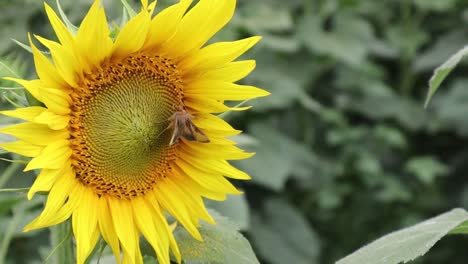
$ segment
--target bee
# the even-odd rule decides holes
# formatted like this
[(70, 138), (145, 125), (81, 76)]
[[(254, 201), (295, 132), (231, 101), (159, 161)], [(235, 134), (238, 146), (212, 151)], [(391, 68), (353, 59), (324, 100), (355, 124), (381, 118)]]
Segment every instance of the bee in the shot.
[(169, 118), (170, 123), (167, 129), (173, 129), (173, 130), (169, 145), (171, 146), (177, 142), (181, 137), (189, 141), (193, 141), (203, 143), (209, 143), (210, 141), (204, 132), (195, 125), (192, 121), (193, 116), (186, 111), (182, 106)]

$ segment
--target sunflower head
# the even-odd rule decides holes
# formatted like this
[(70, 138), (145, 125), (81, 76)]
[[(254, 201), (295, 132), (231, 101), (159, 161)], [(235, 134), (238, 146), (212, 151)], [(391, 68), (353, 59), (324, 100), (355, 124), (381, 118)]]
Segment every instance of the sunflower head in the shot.
[(76, 34), (72, 33), (46, 3), (45, 8), (51, 24), (57, 36), (58, 42), (35, 36), (37, 40), (50, 50), (51, 60), (39, 51), (30, 38), (38, 80), (10, 79), (24, 86), (43, 106), (31, 106), (1, 113), (28, 121), (4, 128), (0, 132), (16, 136), (17, 141), (0, 145), (5, 149), (32, 158), (24, 170), (41, 169), (28, 194), (29, 199), (38, 191), (49, 192), (44, 211), (24, 229), (29, 230), (51, 226), (71, 218), (77, 247), (77, 263), (83, 263), (101, 236), (110, 245), (119, 263), (143, 263), (139, 247), (139, 238), (142, 234), (153, 247), (160, 263), (169, 263), (169, 250), (181, 262), (181, 256), (164, 213), (169, 213), (197, 239), (202, 239), (197, 227), (199, 219), (215, 224), (204, 205), (202, 198), (222, 200), (229, 194), (241, 193), (225, 178), (249, 179), (248, 175), (230, 165), (228, 161), (247, 158), (253, 154), (241, 151), (229, 137), (240, 133), (215, 114), (233, 110), (244, 110), (248, 108), (231, 108), (225, 105), (226, 101), (246, 100), (269, 94), (258, 88), (234, 83), (251, 73), (255, 66), (254, 60), (234, 61), (259, 41), (259, 36), (232, 42), (220, 42), (205, 46), (206, 42), (231, 19), (235, 6), (235, 0), (201, 0), (189, 10), (192, 0), (182, 0), (153, 16), (155, 2), (142, 1), (142, 9), (120, 29), (114, 40), (111, 36), (104, 10), (96, 0), (83, 20)]

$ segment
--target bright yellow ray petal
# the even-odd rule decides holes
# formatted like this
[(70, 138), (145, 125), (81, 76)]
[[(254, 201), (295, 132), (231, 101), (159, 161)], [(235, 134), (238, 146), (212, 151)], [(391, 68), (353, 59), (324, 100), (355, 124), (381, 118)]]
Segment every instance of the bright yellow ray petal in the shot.
[(10, 152), (16, 153), (27, 157), (35, 157), (39, 155), (42, 151), (44, 148), (44, 146), (40, 146), (31, 144), (23, 141), (16, 141), (14, 142), (0, 143), (0, 147)]
[(236, 179), (245, 180), (249, 180), (250, 176), (246, 173), (234, 167), (224, 160), (201, 160), (190, 155), (181, 154), (180, 158), (186, 161), (186, 163), (190, 164), (205, 171), (211, 171), (216, 172), (225, 176)]
[(209, 171), (202, 171), (195, 167), (185, 162), (180, 161), (176, 164), (184, 173), (190, 177), (199, 184), (207, 189), (219, 190), (228, 194), (239, 194), (243, 193), (238, 190), (227, 180), (220, 174), (216, 174)]
[(184, 102), (187, 107), (191, 109), (195, 112), (216, 113), (221, 113), (227, 111), (243, 111), (251, 108), (250, 106), (244, 107), (233, 107), (233, 108), (225, 106), (223, 103), (218, 100), (212, 99), (205, 96), (193, 95), (185, 98)]
[(210, 0), (201, 0), (183, 17), (174, 36), (169, 41), (164, 44), (163, 50), (167, 52), (174, 58), (181, 58), (199, 48), (203, 45), (218, 31), (230, 20), (234, 12), (236, 1), (234, 0), (220, 0), (216, 1)]
[[(109, 28), (107, 22), (106, 15), (103, 8), (99, 4), (100, 0), (96, 0), (83, 20), (78, 31), (76, 38), (77, 43), (81, 43), (78, 47), (82, 55), (91, 67), (95, 66), (102, 62), (105, 58), (109, 57), (112, 51), (112, 40), (109, 35), (110, 35)], [(99, 42), (99, 46), (95, 44)]]
[(58, 89), (50, 88), (46, 88), (45, 84), (40, 80), (36, 80), (28, 81), (19, 79), (11, 78), (5, 78), (5, 79), (13, 81), (23, 86), (37, 99), (42, 102), (52, 111), (58, 114), (64, 115), (70, 113), (69, 105), (71, 101), (68, 88)]
[[(71, 199), (72, 194), (76, 194), (75, 186), (79, 183), (74, 179), (74, 175), (71, 173), (65, 173), (59, 177), (55, 183), (52, 187), (48, 195), (47, 201), (44, 209), (40, 215), (23, 229), (27, 231), (44, 227), (52, 225), (58, 220), (65, 220), (59, 212), (63, 210), (65, 202), (70, 203), (75, 203), (79, 196), (75, 196), (74, 199)], [(71, 215), (71, 210), (69, 216)]]
[[(68, 131), (62, 130), (51, 130), (48, 126), (40, 124), (30, 123), (21, 123), (2, 128), (0, 130), (1, 133), (12, 135), (19, 139), (29, 143), (41, 146), (52, 144), (58, 140), (65, 139), (68, 137)], [(35, 133), (31, 133), (32, 130)]]
[(154, 0), (156, 1), (151, 2), (146, 9), (147, 9), (150, 15), (152, 15), (153, 14), (156, 7), (157, 1), (158, 0)]
[(70, 116), (58, 115), (50, 111), (44, 111), (36, 117), (32, 120), (36, 123), (43, 124), (47, 125), (50, 128), (54, 130), (59, 130), (63, 129), (67, 127), (70, 119)]
[(78, 87), (77, 81), (77, 77), (82, 71), (82, 65), (78, 63), (76, 59), (70, 50), (56, 42), (34, 35), (43, 45), (49, 49), (57, 71), (60, 75), (66, 82), (68, 84), (74, 87)]
[(231, 42), (220, 42), (214, 43), (204, 48), (190, 56), (184, 59), (181, 63), (181, 68), (183, 68), (185, 72), (198, 71), (202, 71), (208, 69), (213, 69), (221, 67), (237, 58), (244, 53), (258, 42), (262, 38), (258, 36), (248, 38)]
[(148, 32), (150, 24), (150, 16), (148, 12), (142, 11), (128, 22), (121, 30), (118, 35), (115, 42), (112, 53), (114, 58), (121, 58), (127, 56), (127, 55), (139, 50), (143, 45), (147, 37)]
[(27, 171), (40, 168), (53, 169), (58, 169), (62, 168), (72, 154), (72, 150), (69, 146), (69, 140), (59, 140), (46, 146), (39, 156), (35, 157), (29, 162), (24, 171)]
[(95, 204), (97, 197), (92, 191), (83, 186), (78, 188), (83, 188), (83, 195), (79, 205), (73, 213), (72, 216), (72, 222), (73, 232), (75, 237), (76, 243), (76, 249), (77, 263), (84, 263), (84, 262), (94, 248), (98, 238), (96, 230), (97, 228), (97, 213)]
[(68, 94), (65, 93), (57, 89), (44, 88), (40, 88), (42, 89), (39, 89), (40, 99), (50, 110), (58, 114), (65, 115), (70, 113), (69, 104), (71, 100)]
[(180, 151), (186, 154), (199, 157), (203, 157), (203, 159), (219, 159), (232, 160), (245, 159), (250, 157), (254, 155), (254, 153), (248, 153), (234, 146), (226, 145), (221, 146), (209, 143), (186, 142), (180, 145)]
[(117, 261), (117, 263), (121, 263), (120, 253), (119, 240), (112, 222), (112, 215), (111, 215), (107, 200), (104, 196), (97, 200), (97, 209), (98, 225), (101, 233), (104, 239), (108, 244), (110, 246)]
[(218, 81), (209, 81), (203, 80), (192, 84), (188, 86), (185, 92), (187, 96), (199, 96), (204, 95), (213, 99), (218, 100), (243, 100), (255, 98), (269, 95), (270, 93), (264, 90), (260, 89), (256, 87), (236, 84), (230, 82)]
[(33, 54), (36, 71), (41, 81), (48, 87), (52, 87), (58, 89), (62, 87), (66, 87), (67, 83), (61, 77), (54, 65), (38, 50), (32, 41), (30, 35), (28, 37)]
[(65, 204), (53, 215), (46, 219), (45, 218), (39, 219), (34, 220), (32, 223), (25, 227), (25, 231), (29, 231), (27, 230), (42, 228), (55, 225), (60, 223), (70, 218), (72, 214), (76, 209), (81, 199), (83, 188), (74, 188), (71, 192)]
[(144, 45), (144, 49), (158, 46), (169, 39), (174, 34), (179, 23), (183, 15), (186, 11), (192, 2), (192, 0), (181, 0), (180, 2), (169, 7), (161, 11), (151, 22), (148, 34), (148, 37)]
[(242, 79), (252, 72), (255, 68), (256, 64), (255, 60), (247, 60), (243, 61), (232, 62), (220, 68), (213, 69), (206, 72), (198, 77), (202, 79), (213, 80), (218, 80), (228, 82), (235, 82)]
[(53, 9), (46, 3), (44, 3), (45, 9), (50, 22), (56, 34), (58, 39), (63, 46), (70, 50), (75, 50), (75, 42), (74, 37), (71, 32), (70, 32), (66, 26), (57, 15)]
[(154, 224), (156, 228), (158, 233), (162, 234), (166, 233), (169, 240), (169, 244), (173, 254), (176, 258), (178, 263), (181, 263), (181, 256), (180, 251), (176, 242), (173, 234), (173, 230), (170, 228), (164, 215), (163, 210), (158, 203), (156, 198), (153, 193), (150, 193), (144, 197), (147, 207), (152, 209), (153, 218)]
[(164, 208), (179, 221), (194, 238), (201, 241), (202, 239), (201, 235), (198, 230), (196, 224), (192, 222), (193, 220), (189, 213), (183, 200), (174, 195), (172, 191), (164, 181), (162, 181), (156, 185), (156, 187), (152, 193), (160, 204)]
[(190, 177), (184, 172), (182, 170), (178, 170), (177, 172), (173, 174), (174, 180), (176, 180), (179, 185), (183, 188), (190, 189), (194, 192), (200, 194), (200, 195), (213, 200), (222, 201), (226, 200), (226, 194), (222, 192), (217, 190), (207, 189), (199, 184)]
[(132, 202), (134, 210), (139, 213), (134, 215), (135, 217), (135, 221), (139, 229), (156, 252), (158, 259), (159, 263), (166, 264), (170, 264), (169, 251), (169, 241), (165, 232), (158, 232), (155, 225), (153, 219), (158, 216), (154, 215), (152, 210), (147, 206), (143, 198), (134, 198)]
[(209, 214), (199, 194), (195, 193), (190, 189), (184, 188), (175, 181), (171, 177), (166, 179), (165, 179), (170, 188), (174, 191), (174, 195), (178, 196), (182, 200), (184, 200), (187, 205), (187, 207), (191, 212), (194, 217), (194, 221), (201, 219), (211, 224), (215, 224), (214, 220)]
[(33, 184), (29, 190), (27, 196), (30, 201), (36, 193), (39, 192), (46, 192), (50, 191), (51, 188), (57, 179), (59, 177), (67, 173), (70, 175), (72, 172), (69, 164), (67, 164), (67, 165), (60, 169), (43, 169), (39, 175), (38, 175)]
[(130, 263), (136, 263), (137, 259), (134, 253), (137, 249), (137, 234), (135, 228), (135, 224), (133, 220), (133, 213), (131, 205), (129, 201), (128, 201), (112, 198), (108, 200), (110, 209), (112, 216), (113, 225), (123, 250), (127, 253), (123, 255), (125, 260), (125, 256), (129, 257)]
[(0, 114), (6, 115), (7, 116), (19, 118), (28, 121), (33, 121), (35, 117), (36, 117), (40, 114), (47, 109), (42, 107), (36, 106), (31, 106), (33, 107), (29, 107), (19, 108), (14, 110), (0, 111)]
[(43, 86), (42, 81), (38, 79), (36, 80), (31, 80), (31, 81), (20, 79), (8, 77), (6, 77), (3, 79), (15, 82), (21, 85), (35, 98), (39, 100), (40, 100), (39, 88)]
[(221, 118), (217, 116), (211, 114), (197, 113), (196, 118), (193, 119), (194, 123), (198, 126), (209, 129), (224, 131), (239, 131), (235, 129), (231, 126), (231, 125)]
[(148, 0), (141, 0), (142, 7), (143, 9), (147, 9), (148, 7)]

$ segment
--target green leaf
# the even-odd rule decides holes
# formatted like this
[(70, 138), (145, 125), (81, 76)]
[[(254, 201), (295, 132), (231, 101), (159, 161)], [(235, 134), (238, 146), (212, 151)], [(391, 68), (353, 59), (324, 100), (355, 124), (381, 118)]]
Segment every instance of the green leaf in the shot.
[(466, 46), (454, 54), (445, 62), (437, 68), (435, 70), (429, 81), (429, 88), (425, 103), (424, 107), (426, 107), (437, 90), (443, 81), (448, 75), (457, 65), (460, 61), (468, 52), (468, 46)]
[(440, 11), (446, 11), (452, 8), (456, 5), (456, 0), (446, 0), (442, 1), (438, 0), (413, 0), (413, 1), (418, 8), (429, 10)]
[[(257, 183), (274, 190), (278, 191), (282, 190), (288, 178), (299, 171), (312, 170), (312, 166), (315, 160), (315, 156), (303, 145), (272, 129), (265, 124), (257, 123), (249, 127), (249, 133), (258, 137), (258, 145), (251, 149), (256, 152), (255, 156), (249, 159), (235, 162), (252, 176), (252, 180)], [(286, 155), (283, 153), (289, 153)]]
[(454, 209), (436, 217), (432, 218), (413, 226), (389, 234), (367, 245), (348, 256), (335, 263), (338, 264), (360, 264), (364, 263), (383, 264), (397, 264), (401, 262), (405, 263), (425, 254), (436, 242), (446, 235), (452, 230), (468, 219), (468, 213), (463, 209)]
[(309, 14), (305, 16), (299, 21), (298, 30), (298, 37), (309, 50), (320, 55), (326, 55), (352, 66), (358, 66), (364, 62), (370, 50), (371, 45), (376, 41), (370, 23), (363, 18), (345, 12), (341, 13), (337, 13), (333, 16), (332, 23), (332, 30), (326, 30), (325, 27), (326, 22), (320, 17), (314, 14)]
[(465, 221), (455, 228), (451, 230), (449, 234), (468, 234), (468, 221)]
[(210, 214), (215, 220), (217, 224), (212, 225), (202, 222), (199, 229), (203, 237), (204, 241), (195, 240), (185, 229), (179, 226), (174, 232), (175, 237), (178, 242), (181, 253), (183, 257), (184, 263), (192, 264), (197, 263), (212, 263), (235, 264), (242, 263), (246, 264), (253, 263), (259, 263), (247, 239), (238, 231), (238, 227), (234, 225), (231, 221), (215, 212), (210, 210)]
[(446, 131), (448, 130), (456, 132), (459, 136), (466, 137), (468, 134), (468, 123), (466, 120), (468, 109), (468, 91), (466, 88), (468, 84), (468, 78), (458, 78), (449, 86), (447, 90), (441, 91), (437, 97), (433, 100), (431, 108), (432, 112), (432, 116), (430, 124), (433, 131)]
[(417, 177), (423, 182), (427, 184), (433, 182), (435, 177), (441, 175), (445, 175), (448, 171), (448, 167), (444, 164), (435, 158), (431, 156), (424, 156), (422, 157), (416, 157), (411, 159), (406, 163), (405, 168), (407, 171), (413, 174)]
[(207, 200), (206, 202), (206, 206), (215, 210), (224, 216), (228, 218), (234, 222), (238, 226), (240, 230), (247, 230), (249, 226), (250, 220), (250, 216), (249, 207), (245, 197), (245, 195), (229, 195), (225, 201), (221, 201)]
[(318, 257), (320, 250), (320, 242), (318, 237), (309, 225), (303, 215), (296, 209), (284, 201), (279, 199), (272, 199), (267, 201), (261, 214), (254, 215), (253, 220), (252, 237), (253, 244), (263, 258), (273, 264), (293, 263), (296, 264), (311, 264), (318, 263)]

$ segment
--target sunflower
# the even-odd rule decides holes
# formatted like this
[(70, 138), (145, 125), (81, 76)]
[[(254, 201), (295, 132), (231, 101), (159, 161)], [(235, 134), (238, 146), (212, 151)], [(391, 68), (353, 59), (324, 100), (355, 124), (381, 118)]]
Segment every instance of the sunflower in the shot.
[(238, 148), (229, 137), (240, 133), (215, 114), (233, 110), (244, 110), (249, 107), (227, 107), (224, 101), (240, 101), (268, 95), (265, 91), (256, 87), (234, 84), (254, 70), (255, 60), (233, 61), (259, 41), (259, 36), (231, 42), (221, 42), (204, 46), (206, 42), (230, 20), (235, 8), (235, 0), (201, 0), (189, 10), (192, 0), (182, 0), (153, 16), (156, 3), (141, 0), (142, 9), (121, 28), (116, 36), (112, 39), (104, 10), (95, 0), (76, 33), (70, 31), (52, 9), (45, 3), (45, 10), (57, 37), (57, 42), (38, 36), (34, 37), (50, 51), (51, 60), (39, 51), (29, 36), (38, 80), (9, 79), (19, 84), (44, 105), (20, 108), (1, 113), (27, 121), (1, 129), (3, 133), (15, 136), (18, 141), (1, 144), (4, 149), (32, 158), (24, 170), (41, 169), (28, 194), (30, 200), (36, 192), (49, 192), (43, 212), (25, 227), (25, 231), (56, 225), (70, 218), (76, 242), (77, 263), (83, 263), (90, 254), (101, 236), (112, 250), (118, 263), (143, 263), (139, 245), (140, 235), (144, 236), (154, 249), (160, 263), (170, 263), (170, 250), (180, 263), (181, 255), (165, 214), (170, 214), (196, 239), (203, 240), (198, 228), (200, 220), (216, 224), (204, 206), (203, 199), (224, 200), (227, 194), (241, 193), (225, 177), (246, 180), (250, 176), (228, 164), (228, 160), (246, 159), (252, 155)]

